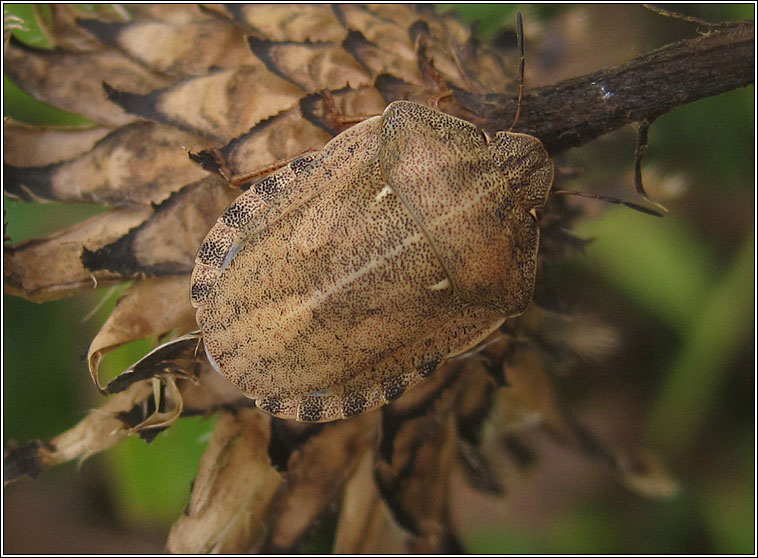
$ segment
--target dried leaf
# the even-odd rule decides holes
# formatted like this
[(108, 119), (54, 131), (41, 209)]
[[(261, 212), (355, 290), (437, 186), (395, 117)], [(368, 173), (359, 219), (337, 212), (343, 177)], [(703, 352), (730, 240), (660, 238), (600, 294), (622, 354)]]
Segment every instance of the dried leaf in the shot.
[(129, 389), (108, 399), (101, 408), (92, 411), (76, 426), (47, 442), (34, 442), (11, 450), (4, 456), (4, 482), (10, 482), (22, 476), (30, 476), (35, 477), (48, 467), (76, 459), (83, 460), (95, 453), (108, 449), (124, 439), (132, 432), (131, 427), (124, 417), (133, 409), (140, 406), (148, 399), (152, 397), (152, 387), (150, 382), (141, 382), (132, 385)]
[(437, 71), (452, 80), (452, 86), (465, 88), (467, 91), (483, 93), (514, 93), (517, 87), (513, 78), (513, 70), (517, 65), (517, 59), (505, 60), (502, 52), (496, 52), (480, 44), (472, 33), (451, 11), (436, 19), (425, 20), (430, 32), (423, 37), (427, 47), (425, 56), (432, 60)]
[(380, 74), (376, 79), (374, 83), (376, 88), (387, 103), (402, 99), (411, 100), (423, 104), (427, 103), (433, 95), (439, 93), (439, 91), (435, 91), (424, 85), (415, 84), (396, 77), (390, 74)]
[(441, 17), (447, 17), (443, 14), (439, 16), (435, 7), (430, 4), (403, 4), (399, 5), (383, 4), (372, 4), (365, 6), (366, 11), (372, 14), (375, 20), (380, 20), (392, 21), (407, 27), (415, 21), (421, 19), (433, 21)]
[[(421, 19), (415, 22), (410, 29), (411, 36), (418, 56), (420, 65), (432, 64), (435, 70), (447, 79), (452, 86), (470, 91), (477, 91), (476, 87), (466, 79), (465, 63), (475, 61), (478, 53), (472, 52), (465, 61), (460, 59), (459, 55), (465, 51), (460, 49), (460, 45), (469, 45), (469, 48), (476, 49), (476, 43), (472, 42), (470, 30), (464, 26), (458, 19), (450, 14), (444, 14), (439, 18)], [(504, 76), (497, 74), (496, 79)], [(496, 90), (500, 90), (501, 85)], [(502, 70), (501, 65), (498, 69)]]
[(241, 553), (259, 546), (269, 504), (283, 481), (282, 476), (271, 466), (267, 452), (270, 418), (255, 410), (243, 409), (234, 414), (223, 412), (201, 461), (198, 473), (194, 481), (191, 500), (183, 515), (172, 527), (167, 544), (167, 551), (174, 553)]
[(241, 4), (228, 4), (223, 6), (216, 5), (209, 7), (232, 19), (257, 35), (265, 37), (274, 41), (339, 41), (344, 31), (329, 5), (309, 4), (300, 4), (295, 11), (290, 5), (282, 4), (269, 5)]
[[(324, 106), (324, 99), (319, 93), (301, 98), (299, 106), (280, 113), (258, 124), (247, 133), (233, 140), (219, 150), (234, 174), (242, 174), (259, 169), (274, 161), (288, 160), (311, 150), (321, 148), (338, 130)], [(345, 89), (332, 93), (340, 114), (372, 116), (381, 113), (384, 107), (382, 99), (373, 88), (359, 90)]]
[(650, 497), (670, 497), (678, 491), (678, 484), (660, 462), (644, 448), (620, 449), (611, 447), (598, 438), (563, 407), (545, 370), (545, 366), (536, 350), (525, 348), (516, 352), (511, 359), (506, 371), (508, 387), (497, 392), (492, 419), (503, 437), (539, 423), (543, 425), (561, 441), (591, 458), (599, 460), (615, 470), (622, 482), (629, 488)]
[[(399, 10), (387, 11), (378, 6), (373, 6), (354, 4), (338, 4), (333, 8), (346, 29), (359, 31), (368, 41), (376, 45), (381, 44), (381, 49), (392, 53), (407, 61), (411, 61), (415, 72), (417, 68), (415, 52), (412, 45), (408, 31), (410, 24), (419, 18), (419, 12), (409, 5), (395, 5)], [(404, 67), (407, 63), (403, 62), (400, 67)], [(382, 12), (378, 17), (377, 11)]]
[(168, 23), (179, 25), (185, 25), (213, 20), (216, 17), (208, 11), (207, 7), (199, 4), (157, 4), (145, 3), (143, 4), (129, 4), (129, 10), (136, 20), (143, 19), (161, 21)]
[(338, 89), (348, 85), (354, 88), (371, 84), (371, 80), (362, 66), (346, 53), (339, 44), (324, 42), (302, 42), (288, 41), (278, 42), (250, 36), (248, 42), (252, 51), (266, 66), (271, 72), (296, 85), (305, 92), (317, 91), (323, 89)]
[(337, 526), (333, 553), (338, 554), (403, 554), (409, 552), (410, 535), (395, 522), (389, 509), (380, 494), (374, 481), (374, 453), (366, 450), (357, 469), (346, 485)]
[[(148, 379), (162, 380), (173, 379), (188, 380), (190, 384), (197, 384), (205, 363), (200, 356), (202, 349), (202, 338), (199, 331), (193, 331), (165, 343), (155, 348), (108, 383), (106, 388), (101, 387), (96, 376), (96, 371), (90, 370), (93, 380), (103, 394), (119, 393), (134, 383)], [(179, 386), (185, 387), (188, 383), (183, 381), (177, 384), (177, 388), (171, 395), (177, 400), (182, 399), (176, 406), (183, 407), (183, 391)]]
[(207, 73), (210, 68), (233, 68), (254, 63), (254, 58), (245, 44), (240, 30), (230, 23), (219, 19), (187, 23), (173, 23), (157, 21), (142, 21), (131, 23), (105, 22), (94, 20), (80, 20), (79, 25), (94, 35), (97, 39), (106, 44), (117, 48), (150, 69), (178, 77), (198, 76)]
[(350, 87), (345, 87), (339, 90), (329, 91), (330, 102), (334, 103), (333, 107), (329, 106), (323, 92), (307, 95), (300, 100), (300, 110), (302, 117), (332, 135), (336, 135), (344, 130), (344, 124), (340, 119), (344, 117), (358, 120), (381, 114), (385, 108), (385, 104), (375, 88), (366, 86), (358, 89), (354, 89)]
[(295, 105), (301, 93), (295, 86), (267, 71), (263, 66), (243, 66), (233, 70), (217, 70), (200, 77), (191, 78), (165, 89), (157, 89), (145, 94), (135, 93), (132, 86), (107, 88), (109, 98), (129, 113), (170, 125), (189, 132), (201, 135), (220, 144), (247, 131), (263, 119)]
[(670, 473), (658, 457), (646, 450), (640, 450), (632, 457), (619, 455), (618, 464), (621, 480), (627, 487), (636, 492), (651, 498), (670, 498), (678, 494), (680, 490), (680, 484)]
[(539, 421), (564, 439), (572, 439), (575, 435), (573, 425), (561, 405), (545, 369), (545, 364), (536, 350), (525, 348), (514, 352), (503, 371), (508, 387), (497, 392), (494, 419), (502, 432), (516, 432)]
[(227, 163), (234, 174), (242, 174), (260, 169), (273, 161), (287, 160), (295, 157), (311, 149), (317, 149), (328, 141), (332, 136), (303, 118), (299, 107), (296, 106), (273, 116), (259, 123), (248, 132), (230, 142), (220, 150)]
[(58, 232), (43, 239), (34, 239), (4, 247), (4, 283), (6, 292), (38, 302), (64, 297), (82, 290), (124, 281), (124, 274), (99, 269), (94, 271), (84, 266), (81, 260), (83, 250), (88, 249), (96, 250), (119, 238), (129, 230), (144, 221), (153, 212), (149, 207), (135, 210), (116, 210), (97, 215), (84, 222)]
[[(352, 30), (342, 42), (342, 47), (366, 69), (374, 79), (381, 74), (391, 72), (413, 79), (418, 79), (418, 67), (415, 53), (411, 47), (407, 38), (407, 31), (403, 30), (404, 40), (389, 43), (383, 40), (380, 46), (366, 37), (361, 31)], [(389, 25), (393, 30), (398, 28), (393, 25)]]
[(272, 526), (269, 546), (272, 552), (293, 552), (316, 520), (326, 508), (341, 496), (344, 485), (357, 466), (363, 451), (371, 445), (375, 438), (379, 413), (368, 413), (354, 420), (331, 423), (325, 426), (318, 435), (310, 438), (290, 456), (287, 468), (287, 484), (277, 497), (273, 513), (275, 518)]
[(81, 18), (98, 18), (98, 20), (119, 22), (128, 21), (130, 15), (121, 6), (113, 4), (94, 5), (92, 11), (82, 9), (78, 6), (69, 4), (54, 4), (50, 6), (52, 15), (52, 23), (49, 27), (49, 32), (58, 47), (69, 51), (90, 52), (102, 49), (102, 45), (89, 34), (83, 30), (78, 23)]
[(179, 384), (184, 405), (184, 414), (189, 416), (203, 414), (211, 414), (223, 409), (248, 408), (254, 408), (254, 402), (243, 395), (236, 386), (229, 381), (226, 377), (216, 371), (205, 359), (202, 347), (196, 346), (197, 351), (194, 366), (195, 381), (186, 381)]
[(81, 257), (83, 263), (89, 270), (96, 271), (106, 270), (126, 277), (175, 275), (189, 274), (193, 268), (197, 247), (221, 212), (239, 193), (229, 188), (223, 180), (214, 176), (208, 176), (200, 181), (187, 185), (156, 207), (153, 213), (140, 224), (116, 240), (95, 250), (85, 249)]
[(42, 167), (27, 167), (6, 166), (6, 191), (26, 200), (41, 199), (98, 203), (122, 207), (162, 203), (171, 193), (188, 183), (199, 180), (207, 174), (186, 156), (186, 149), (208, 147), (208, 142), (170, 127), (148, 122), (136, 122), (120, 128), (99, 141), (90, 151), (70, 160)]
[(194, 310), (187, 300), (188, 284), (186, 276), (142, 280), (135, 283), (122, 295), (113, 311), (90, 345), (87, 357), (90, 373), (96, 385), (102, 390), (98, 378), (98, 367), (103, 355), (126, 343), (152, 336), (161, 336), (173, 330), (177, 330), (182, 333), (195, 329)]
[[(465, 376), (465, 389), (460, 389), (455, 407), (456, 413), (456, 425), (458, 437), (457, 452), (458, 461), (468, 481), (475, 488), (488, 494), (499, 495), (504, 494), (504, 484), (498, 473), (490, 464), (490, 460), (483, 446), (483, 431), (492, 410), (494, 400), (498, 389), (503, 389), (504, 380), (500, 374), (491, 372), (485, 364), (485, 357), (470, 354), (466, 359), (462, 360), (460, 374)], [(502, 343), (503, 335), (497, 332), (490, 338), (495, 338)]]
[(59, 51), (46, 52), (36, 51), (12, 43), (5, 49), (5, 69), (11, 79), (23, 89), (37, 98), (61, 108), (83, 115), (103, 125), (118, 126), (131, 122), (135, 119), (109, 100), (102, 87), (103, 80), (116, 88), (126, 88), (132, 91), (145, 92), (168, 86), (172, 80), (146, 70), (136, 63), (111, 50), (76, 54)]
[[(8, 119), (4, 122), (4, 155), (6, 164), (18, 167), (41, 167), (77, 157), (92, 149), (96, 143), (108, 134), (111, 130), (105, 127), (78, 127), (72, 128), (35, 126)], [(3, 186), (6, 192), (18, 189), (13, 180), (6, 174)]]
[[(411, 553), (449, 552), (459, 549), (452, 533), (448, 516), (448, 479), (454, 465), (456, 451), (454, 418), (444, 406), (452, 404), (453, 392), (439, 394), (435, 409), (421, 416), (406, 419), (393, 415), (392, 409), (384, 413), (382, 446), (386, 448), (380, 455), (376, 467), (376, 479), (380, 492), (391, 510), (396, 521), (414, 535), (409, 548)], [(393, 435), (388, 440), (389, 424)]]

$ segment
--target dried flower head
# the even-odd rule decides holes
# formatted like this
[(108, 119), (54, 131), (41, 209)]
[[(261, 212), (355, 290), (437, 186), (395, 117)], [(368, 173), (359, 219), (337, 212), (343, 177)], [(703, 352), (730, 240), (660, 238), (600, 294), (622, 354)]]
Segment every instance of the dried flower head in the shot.
[[(193, 484), (190, 502), (170, 531), (167, 547), (171, 552), (291, 552), (300, 548), (325, 516), (337, 518), (333, 550), (338, 553), (453, 552), (461, 550), (453, 518), (464, 477), (472, 488), (490, 495), (504, 495), (509, 478), (531, 460), (519, 436), (532, 428), (545, 428), (566, 444), (606, 464), (630, 487), (653, 496), (671, 495), (677, 487), (653, 457), (643, 451), (609, 448), (571, 416), (559, 399), (550, 374), (557, 365), (603, 357), (618, 345), (618, 334), (592, 316), (557, 312), (549, 271), (562, 257), (582, 249), (586, 242), (569, 232), (582, 212), (561, 198), (552, 199), (542, 211), (538, 282), (533, 303), (522, 316), (509, 320), (476, 349), (444, 363), (429, 379), (381, 410), (328, 424), (304, 424), (269, 417), (212, 369), (205, 357), (187, 290), (198, 247), (224, 208), (241, 193), (223, 177), (257, 172), (321, 147), (353, 120), (380, 113), (390, 101), (403, 99), (436, 104), (440, 110), (471, 121), (489, 133), (508, 127), (516, 111), (518, 52), (493, 42), (484, 43), (454, 15), (407, 5), (132, 5), (85, 12), (73, 6), (53, 5), (45, 28), (54, 50), (38, 50), (9, 39), (4, 59), (9, 77), (35, 97), (89, 119), (93, 124), (73, 129), (28, 126), (12, 120), (5, 122), (5, 193), (23, 200), (103, 204), (111, 209), (47, 237), (5, 245), (5, 291), (39, 303), (131, 281), (88, 349), (87, 363), (94, 382), (109, 398), (76, 426), (50, 440), (12, 448), (5, 458), (5, 479), (37, 475), (50, 466), (87, 457), (134, 435), (149, 441), (185, 416), (219, 416)], [(103, 387), (98, 372), (105, 354), (147, 336), (164, 342)], [(538, 94), (527, 98), (519, 124), (526, 131), (546, 134), (546, 145), (553, 153), (588, 140), (580, 131), (537, 124)], [(618, 93), (604, 82), (592, 82), (603, 103)]]

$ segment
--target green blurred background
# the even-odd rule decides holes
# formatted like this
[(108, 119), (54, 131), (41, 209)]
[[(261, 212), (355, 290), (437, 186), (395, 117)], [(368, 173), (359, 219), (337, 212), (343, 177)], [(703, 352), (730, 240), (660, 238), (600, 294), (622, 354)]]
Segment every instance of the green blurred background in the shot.
[[(584, 221), (576, 232), (595, 239), (585, 253), (563, 261), (552, 281), (576, 309), (594, 314), (620, 332), (620, 348), (609, 360), (586, 364), (558, 379), (564, 401), (604, 440), (637, 438), (659, 456), (682, 485), (679, 495), (669, 500), (650, 500), (622, 488), (607, 472), (548, 440), (535, 441), (545, 456), (511, 490), (505, 500), (461, 502), (462, 541), (470, 553), (753, 553), (755, 517), (755, 143), (754, 90), (752, 86), (680, 108), (652, 124), (643, 174), (648, 192), (670, 209), (663, 220), (590, 202), (580, 202), (595, 218)], [(135, 438), (82, 464), (57, 467), (34, 481), (23, 481), (5, 488), (4, 547), (5, 552), (149, 552), (161, 550), (169, 526), (188, 502), (189, 487), (214, 419), (184, 419), (149, 445)], [(3, 295), (3, 442), (50, 438), (74, 424), (100, 401), (83, 362), (88, 344), (113, 307), (122, 287), (38, 305)], [(484, 39), (513, 24), (516, 8), (524, 13), (527, 45), (527, 88), (586, 73), (696, 34), (696, 25), (658, 16), (637, 5), (553, 6), (455, 5), (466, 21), (483, 20), (479, 30)], [(635, 130), (624, 129), (567, 154), (557, 162), (584, 171), (569, 187), (631, 198)], [(7, 233), (15, 242), (51, 233), (105, 209), (89, 206), (20, 203), (5, 198)], [(4, 77), (4, 115), (35, 123), (76, 124), (81, 120), (33, 101)], [(713, 21), (754, 19), (754, 5), (677, 5), (675, 10)], [(154, 339), (123, 347), (105, 360), (106, 375), (115, 375), (145, 353)], [(35, 10), (25, 5), (4, 5), (32, 28), (17, 38), (45, 49), (45, 36), (34, 29)]]

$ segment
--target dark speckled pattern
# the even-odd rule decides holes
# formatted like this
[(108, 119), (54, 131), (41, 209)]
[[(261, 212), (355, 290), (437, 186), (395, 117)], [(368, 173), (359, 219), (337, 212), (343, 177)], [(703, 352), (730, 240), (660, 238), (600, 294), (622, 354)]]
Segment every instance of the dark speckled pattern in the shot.
[(337, 136), (307, 161), (295, 161), (247, 190), (221, 216), (199, 250), (193, 275), (192, 296), (207, 352), (216, 366), (263, 410), (277, 416), (315, 422), (354, 416), (392, 401), (434, 371), (446, 358), (470, 349), (500, 325), (505, 317), (522, 313), (532, 296), (539, 231), (529, 210), (543, 203), (552, 183), (553, 165), (537, 139), (520, 134), (498, 134), (490, 145), (475, 126), (422, 105), (403, 101), (392, 103), (381, 117), (370, 118)]

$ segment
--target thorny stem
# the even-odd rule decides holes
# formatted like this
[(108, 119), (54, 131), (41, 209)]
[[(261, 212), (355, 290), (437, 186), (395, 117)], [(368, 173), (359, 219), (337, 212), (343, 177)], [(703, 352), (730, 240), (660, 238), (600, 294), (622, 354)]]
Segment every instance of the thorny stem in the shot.
[[(528, 92), (524, 98), (518, 129), (539, 137), (551, 155), (585, 144), (599, 136), (634, 122), (652, 121), (657, 117), (690, 102), (749, 85), (754, 82), (754, 22), (748, 21), (720, 27), (708, 34), (669, 45), (626, 63)], [(508, 129), (517, 106), (513, 99), (495, 95), (477, 96), (456, 90), (456, 101), (483, 120), (477, 124), (489, 131)]]

